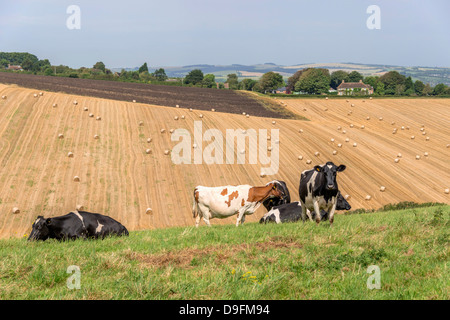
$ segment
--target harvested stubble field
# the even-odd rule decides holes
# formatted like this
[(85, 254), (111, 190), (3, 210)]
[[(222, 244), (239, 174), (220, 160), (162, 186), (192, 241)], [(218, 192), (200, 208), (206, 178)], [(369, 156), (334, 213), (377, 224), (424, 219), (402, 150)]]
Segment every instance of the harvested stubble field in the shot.
[[(288, 109), (311, 120), (307, 121), (269, 118), (226, 113), (157, 106), (61, 93), (45, 92), (40, 96), (39, 91), (5, 84), (0, 86), (0, 96), (7, 95), (0, 103), (0, 238), (21, 237), (29, 231), (36, 215), (59, 216), (75, 209), (77, 205), (83, 205), (86, 210), (109, 215), (123, 223), (130, 230), (138, 230), (193, 225), (192, 209), (192, 190), (197, 185), (215, 186), (242, 184), (262, 185), (274, 179), (286, 180), (294, 201), (298, 200), (297, 190), (301, 171), (330, 160), (347, 165), (347, 170), (338, 175), (338, 181), (342, 194), (351, 196), (348, 200), (353, 208), (376, 209), (386, 204), (404, 201), (449, 203), (449, 195), (443, 191), (450, 186), (449, 149), (450, 137), (448, 126), (450, 115), (450, 99), (367, 100), (355, 99), (350, 100), (294, 99), (285, 100)], [(280, 129), (280, 168), (277, 175), (260, 177), (261, 164), (248, 164), (248, 151), (246, 164), (191, 164), (175, 165), (164, 151), (172, 149), (178, 142), (171, 141), (170, 129), (185, 128), (192, 134), (195, 120), (202, 120), (203, 132), (214, 127), (225, 135), (226, 129)], [(261, 207), (254, 215), (247, 218), (248, 222), (257, 221), (266, 211)], [(212, 224), (231, 224), (236, 221), (233, 217), (225, 220), (212, 220)], [(399, 152), (402, 156), (399, 163), (393, 162)], [(13, 207), (19, 208), (20, 213), (12, 214)], [(398, 128), (397, 134), (391, 134), (394, 127)], [(422, 124), (427, 135), (422, 135)], [(74, 181), (74, 176), (79, 176), (79, 182)], [(147, 207), (153, 210), (147, 214)]]

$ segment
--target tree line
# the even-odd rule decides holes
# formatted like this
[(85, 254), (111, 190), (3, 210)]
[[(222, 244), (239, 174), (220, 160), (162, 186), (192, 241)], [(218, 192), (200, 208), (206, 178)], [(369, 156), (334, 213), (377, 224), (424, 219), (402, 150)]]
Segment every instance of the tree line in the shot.
[(336, 90), (342, 81), (349, 82), (357, 82), (361, 81), (365, 84), (372, 86), (374, 90), (374, 95), (385, 96), (385, 95), (408, 96), (445, 95), (450, 95), (450, 88), (444, 84), (439, 84), (433, 87), (419, 80), (413, 81), (411, 77), (407, 77), (396, 71), (390, 71), (380, 76), (369, 76), (365, 77), (360, 73), (356, 71), (349, 72), (342, 70), (335, 71), (330, 74), (329, 69), (317, 68), (307, 68), (298, 71), (288, 79), (286, 86), (287, 90), (293, 92), (301, 92), (309, 94), (330, 94), (329, 88)]
[[(369, 76), (365, 77), (357, 71), (348, 72), (343, 70), (338, 70), (331, 73), (328, 69), (320, 68), (307, 68), (297, 71), (285, 81), (282, 75), (276, 72), (268, 72), (264, 74), (257, 80), (245, 78), (240, 81), (237, 74), (228, 74), (225, 83), (217, 82), (214, 74), (204, 74), (199, 68), (191, 71), (183, 78), (169, 79), (162, 67), (150, 73), (146, 62), (136, 71), (127, 71), (123, 69), (119, 72), (113, 73), (102, 61), (97, 62), (90, 68), (83, 67), (75, 69), (63, 65), (52, 66), (48, 59), (39, 60), (35, 55), (28, 53), (6, 52), (0, 52), (0, 69), (5, 69), (10, 65), (19, 65), (28, 73), (41, 74), (51, 76), (59, 76), (90, 79), (122, 81), (197, 87), (252, 91), (269, 94), (275, 93), (278, 88), (286, 86), (286, 93), (299, 93), (312, 95), (329, 94), (338, 94), (329, 90), (335, 89), (343, 82), (362, 82), (373, 87), (374, 95), (383, 96), (434, 96), (450, 95), (450, 87), (442, 83), (433, 87), (418, 80), (414, 81), (411, 77), (407, 77), (396, 71), (390, 71), (380, 76)], [(351, 92), (356, 95), (362, 92)]]
[[(312, 95), (329, 94), (338, 94), (334, 92), (343, 81), (348, 82), (357, 82), (361, 81), (365, 84), (372, 86), (374, 90), (374, 95), (383, 96), (411, 96), (450, 95), (450, 87), (442, 83), (433, 87), (419, 80), (413, 81), (411, 77), (407, 77), (395, 71), (390, 71), (380, 76), (369, 76), (365, 77), (360, 73), (356, 71), (349, 72), (342, 70), (335, 71), (330, 74), (329, 69), (319, 68), (306, 68), (296, 72), (295, 74), (288, 78), (286, 83), (280, 74), (275, 72), (268, 72), (262, 75), (259, 80), (255, 80), (247, 78), (239, 81), (237, 74), (229, 74), (225, 83), (228, 83), (229, 89), (240, 90), (254, 91), (267, 94), (273, 94), (281, 87), (286, 86), (286, 93), (300, 93)], [(215, 87), (214, 75), (208, 74), (204, 76), (201, 70), (197, 69), (191, 71), (184, 79), (184, 84), (202, 87)], [(361, 91), (355, 90), (354, 95), (363, 94)]]
[(24, 72), (42, 75), (53, 76), (59, 76), (75, 78), (106, 80), (114, 80), (132, 82), (144, 82), (148, 83), (155, 82), (165, 82), (168, 78), (163, 68), (156, 70), (152, 73), (150, 73), (146, 61), (137, 71), (129, 71), (123, 70), (119, 73), (115, 73), (108, 69), (102, 61), (96, 62), (91, 68), (83, 67), (76, 69), (64, 65), (52, 66), (48, 59), (40, 60), (34, 55), (29, 53), (5, 52), (0, 52), (0, 69), (7, 69), (9, 65), (20, 65)]

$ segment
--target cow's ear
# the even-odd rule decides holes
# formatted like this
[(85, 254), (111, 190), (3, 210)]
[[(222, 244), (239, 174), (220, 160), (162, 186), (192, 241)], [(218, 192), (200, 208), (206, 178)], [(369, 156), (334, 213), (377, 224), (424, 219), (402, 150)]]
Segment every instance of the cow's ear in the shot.
[(47, 218), (46, 221), (46, 225), (48, 225), (46, 226), (51, 225), (51, 222), (52, 224), (51, 218)]
[(314, 167), (314, 170), (318, 172), (322, 172), (322, 167), (318, 165)]
[(344, 171), (346, 168), (346, 166), (345, 165), (341, 165), (337, 167), (337, 171), (340, 172)]

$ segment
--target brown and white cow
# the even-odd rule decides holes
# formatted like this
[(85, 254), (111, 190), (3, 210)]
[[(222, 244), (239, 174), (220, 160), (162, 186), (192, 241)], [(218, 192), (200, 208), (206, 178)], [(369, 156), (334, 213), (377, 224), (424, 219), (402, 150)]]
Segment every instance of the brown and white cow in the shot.
[(244, 223), (246, 215), (250, 215), (254, 213), (263, 201), (271, 197), (284, 197), (284, 193), (276, 183), (270, 183), (265, 186), (252, 186), (248, 185), (230, 186), (213, 187), (197, 186), (194, 191), (193, 215), (196, 220), (196, 226), (198, 228), (201, 217), (209, 227), (210, 225), (209, 220), (213, 218), (225, 218), (237, 214), (236, 226)]

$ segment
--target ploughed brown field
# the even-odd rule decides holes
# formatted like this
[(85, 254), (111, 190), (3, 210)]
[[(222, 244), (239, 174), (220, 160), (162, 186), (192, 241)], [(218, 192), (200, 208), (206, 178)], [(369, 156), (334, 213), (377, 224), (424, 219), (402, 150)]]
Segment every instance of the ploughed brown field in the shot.
[(155, 105), (175, 107), (177, 104), (181, 108), (193, 108), (201, 110), (209, 110), (214, 109), (219, 112), (225, 112), (239, 114), (246, 112), (253, 116), (282, 118), (283, 116), (275, 112), (262, 107), (258, 101), (251, 99), (246, 95), (237, 93), (232, 90), (219, 90), (203, 88), (171, 86), (165, 85), (154, 85), (139, 83), (130, 83), (115, 81), (107, 81), (59, 77), (0, 72), (0, 83), (9, 84), (16, 84), (23, 87), (55, 92), (62, 92), (71, 94), (95, 97), (132, 102), (134, 100), (139, 103), (151, 104)]
[[(351, 196), (348, 200), (353, 208), (378, 208), (385, 204), (404, 201), (449, 203), (450, 170), (450, 134), (448, 127), (450, 116), (450, 99), (360, 99), (341, 100), (307, 99), (286, 99), (287, 108), (312, 121), (291, 120), (223, 113), (195, 109), (175, 108), (173, 103), (165, 107), (142, 103), (139, 95), (130, 96), (129, 102), (63, 93), (58, 93), (29, 89), (12, 85), (0, 84), (0, 96), (6, 95), (6, 99), (0, 99), (0, 238), (21, 237), (30, 231), (32, 223), (39, 214), (48, 217), (66, 214), (81, 205), (88, 211), (109, 215), (123, 223), (130, 230), (149, 229), (176, 226), (194, 226), (195, 222), (192, 213), (193, 190), (196, 185), (215, 186), (243, 184), (263, 185), (274, 179), (286, 180), (294, 202), (298, 200), (298, 186), (301, 172), (328, 161), (347, 165), (347, 170), (337, 175), (341, 193)], [(172, 150), (179, 141), (171, 141), (170, 129), (186, 128), (193, 140), (194, 124), (198, 119), (202, 121), (203, 131), (214, 128), (225, 134), (228, 129), (279, 129), (280, 160), (278, 174), (271, 176), (260, 177), (262, 164), (249, 164), (247, 147), (245, 164), (174, 164), (165, 150)], [(262, 205), (253, 216), (247, 216), (246, 223), (257, 221), (266, 212)], [(212, 224), (235, 224), (236, 215), (223, 220), (211, 219)], [(402, 154), (399, 162), (395, 163), (398, 153)], [(203, 149), (211, 143), (203, 141)], [(14, 206), (21, 212), (12, 213)], [(340, 223), (338, 215), (334, 223)], [(180, 106), (187, 105), (179, 101)]]

